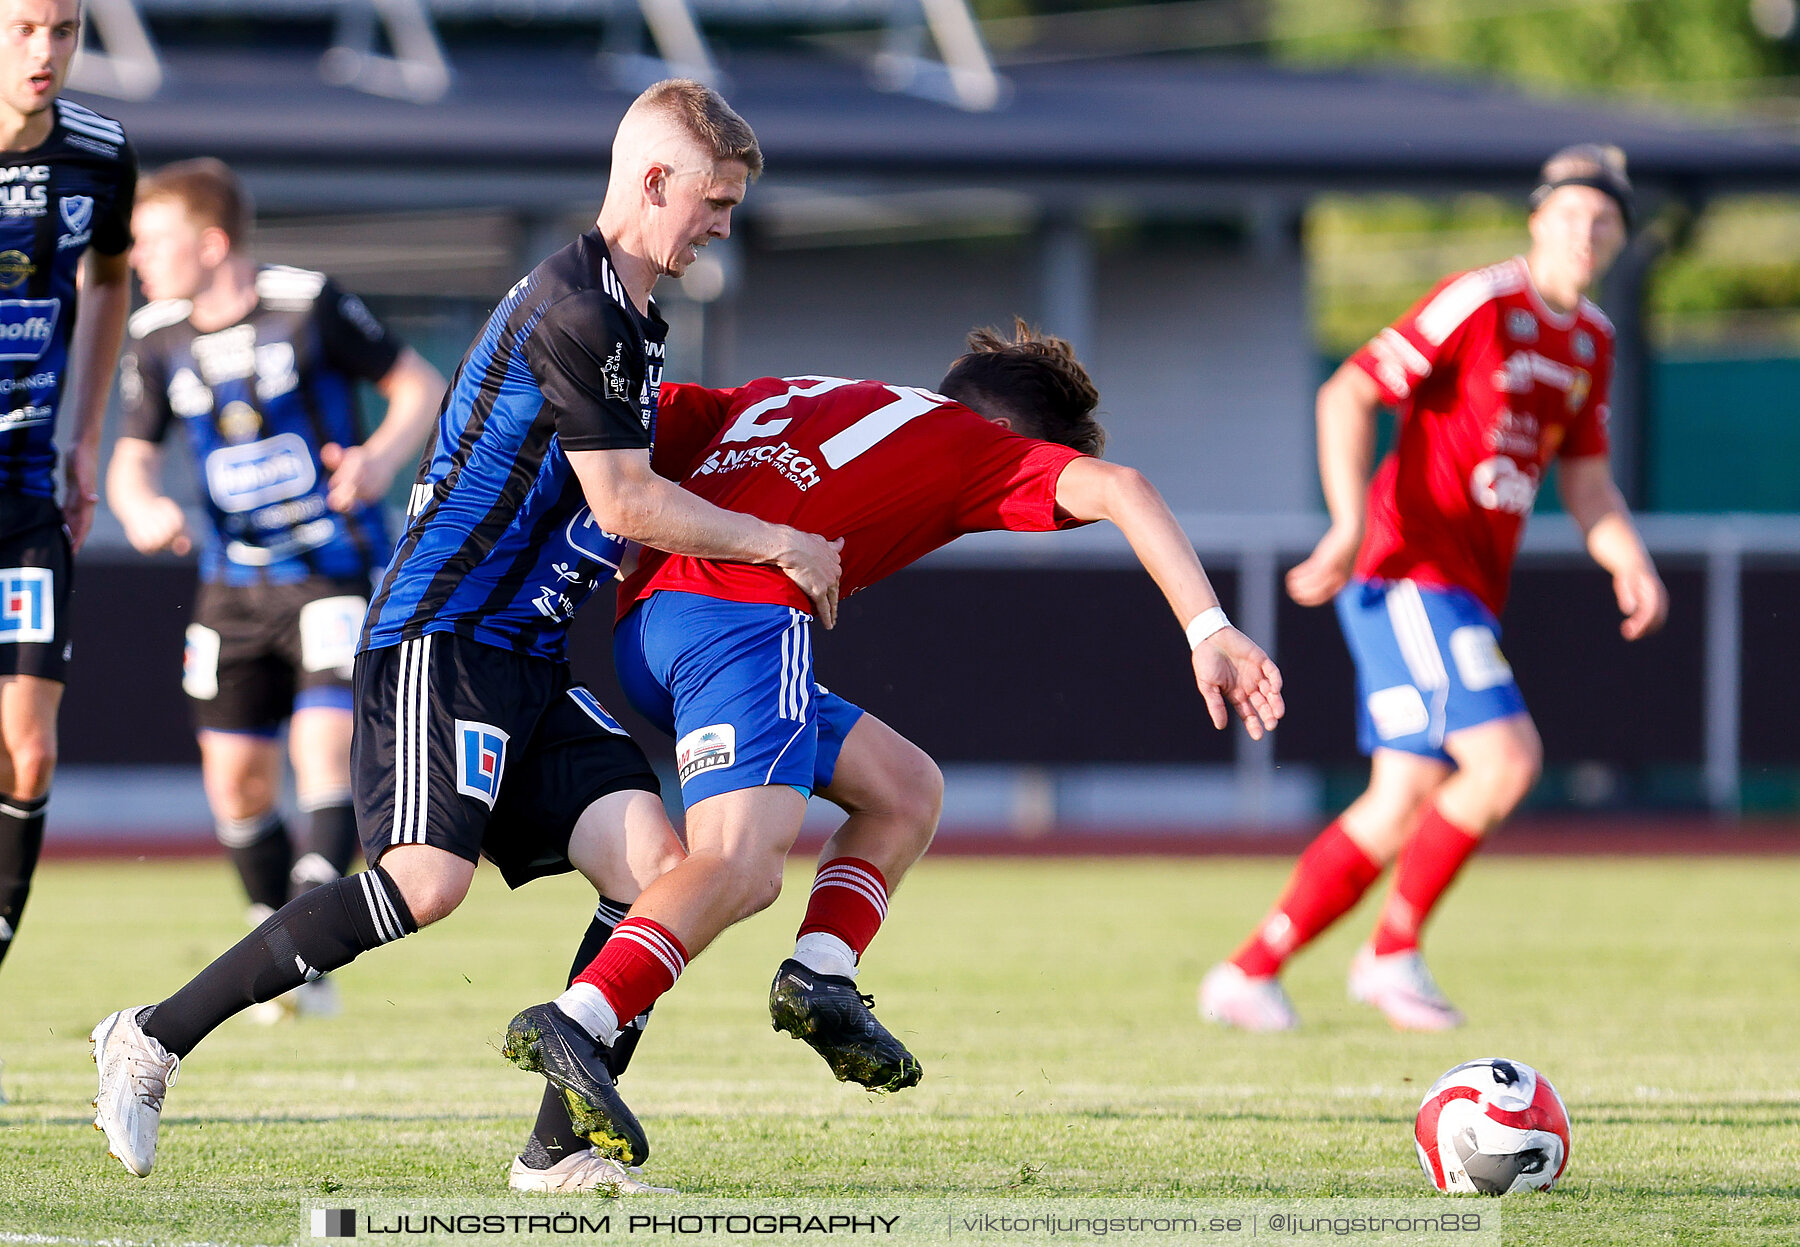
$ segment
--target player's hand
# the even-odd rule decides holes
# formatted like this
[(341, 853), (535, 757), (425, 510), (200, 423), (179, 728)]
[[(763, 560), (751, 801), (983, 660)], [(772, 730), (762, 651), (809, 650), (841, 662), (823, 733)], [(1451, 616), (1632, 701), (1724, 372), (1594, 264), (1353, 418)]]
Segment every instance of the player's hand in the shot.
[(1614, 577), (1614, 589), (1619, 609), (1625, 617), (1619, 628), (1625, 639), (1634, 641), (1659, 631), (1666, 619), (1668, 604), (1667, 590), (1653, 568), (1644, 566), (1625, 571)]
[(839, 585), (842, 571), (839, 553), (844, 545), (843, 538), (828, 542), (819, 536), (782, 526), (786, 546), (773, 562), (812, 600), (815, 618), (826, 630), (836, 626)]
[(68, 533), (72, 551), (79, 551), (91, 529), (94, 511), (99, 501), (99, 473), (97, 452), (78, 443), (66, 450), (64, 466), (66, 488), (62, 508), (65, 527)]
[(1286, 577), (1286, 587), (1291, 599), (1303, 606), (1318, 606), (1330, 601), (1349, 580), (1362, 539), (1362, 533), (1333, 526), (1320, 540), (1308, 557), (1289, 571)]
[(173, 500), (165, 496), (152, 499), (128, 515), (119, 514), (129, 543), (140, 553), (150, 555), (166, 550), (178, 555), (186, 555), (192, 548), (185, 511)]
[(1205, 701), (1215, 728), (1223, 730), (1229, 723), (1229, 709), (1235, 711), (1253, 740), (1260, 740), (1266, 731), (1273, 731), (1285, 713), (1280, 670), (1264, 651), (1236, 628), (1228, 626), (1216, 632), (1193, 650), (1192, 660), (1197, 685)]
[(361, 445), (345, 447), (335, 443), (327, 443), (320, 448), (320, 460), (331, 474), (328, 485), (327, 500), (329, 508), (345, 514), (359, 506), (379, 502), (384, 498), (393, 481), (394, 471)]

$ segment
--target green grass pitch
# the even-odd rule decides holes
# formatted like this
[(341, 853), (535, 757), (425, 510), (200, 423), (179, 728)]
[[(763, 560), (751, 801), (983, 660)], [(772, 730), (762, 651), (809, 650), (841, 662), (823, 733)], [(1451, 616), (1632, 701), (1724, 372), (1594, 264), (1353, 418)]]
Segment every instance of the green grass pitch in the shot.
[[(1427, 1083), (1461, 1059), (1502, 1054), (1539, 1066), (1564, 1094), (1574, 1120), (1574, 1158), (1558, 1191), (1504, 1202), (1509, 1244), (1794, 1243), (1800, 1227), (1800, 860), (1529, 860), (1478, 861), (1438, 917), (1429, 942), (1440, 979), (1473, 1020), (1453, 1036), (1401, 1036), (1343, 996), (1343, 967), (1371, 920), (1372, 902), (1294, 964), (1289, 986), (1308, 1024), (1301, 1034), (1261, 1038), (1221, 1032), (1196, 1020), (1195, 983), (1261, 913), (1288, 868), (1275, 860), (929, 860), (906, 882), (862, 975), (883, 1016), (925, 1063), (923, 1085), (887, 1100), (835, 1082), (808, 1048), (768, 1029), (765, 993), (804, 903), (807, 873), (797, 868), (778, 907), (726, 934), (662, 1004), (623, 1090), (651, 1132), (653, 1178), (693, 1193), (1041, 1197), (1138, 1194), (1191, 1199), (1429, 1195), (1410, 1143), (1411, 1115)], [(47, 864), (0, 982), (0, 1055), (12, 1104), (0, 1109), (0, 1242), (259, 1244), (291, 1241), (301, 1200), (503, 1196), (505, 1168), (527, 1129), (539, 1088), (498, 1057), (499, 1032), (516, 1008), (552, 996), (592, 903), (572, 876), (508, 894), (489, 869), (452, 919), (342, 971), (343, 1017), (266, 1029), (235, 1018), (192, 1055), (169, 1097), (156, 1173), (142, 1181), (125, 1174), (90, 1127), (93, 1072), (85, 1033), (107, 1010), (163, 997), (242, 932), (242, 902), (223, 862)]]

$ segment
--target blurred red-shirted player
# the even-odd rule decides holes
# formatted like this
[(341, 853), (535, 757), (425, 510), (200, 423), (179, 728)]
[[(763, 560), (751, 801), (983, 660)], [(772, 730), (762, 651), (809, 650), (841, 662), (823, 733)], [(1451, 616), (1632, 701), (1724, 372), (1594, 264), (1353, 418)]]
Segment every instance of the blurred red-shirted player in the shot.
[[(1612, 575), (1627, 640), (1656, 631), (1666, 613), (1666, 594), (1612, 478), (1606, 429), (1613, 346), (1611, 322), (1583, 296), (1615, 259), (1626, 239), (1632, 195), (1621, 151), (1583, 144), (1551, 156), (1532, 197), (1529, 253), (1494, 266), (1452, 276), (1350, 358), (1320, 390), (1317, 409), (1321, 479), (1333, 523), (1310, 556), (1288, 574), (1288, 591), (1303, 606), (1334, 600), (1358, 672), (1359, 744), (1373, 758), (1370, 786), (1305, 850), (1280, 901), (1232, 959), (1213, 968), (1201, 985), (1201, 1012), (1214, 1021), (1251, 1030), (1289, 1030), (1299, 1021), (1277, 977), (1286, 960), (1354, 906), (1391, 859), (1399, 862), (1374, 934), (1351, 962), (1349, 992), (1404, 1029), (1441, 1030), (1463, 1020), (1434, 982), (1419, 953), (1420, 927), (1485, 834), (1511, 814), (1540, 773), (1541, 742), (1497, 641), (1513, 558), (1545, 468), (1556, 458), (1563, 504), (1584, 532), (1591, 557)], [(1395, 447), (1371, 480), (1376, 408), (1386, 402), (1402, 413)]]

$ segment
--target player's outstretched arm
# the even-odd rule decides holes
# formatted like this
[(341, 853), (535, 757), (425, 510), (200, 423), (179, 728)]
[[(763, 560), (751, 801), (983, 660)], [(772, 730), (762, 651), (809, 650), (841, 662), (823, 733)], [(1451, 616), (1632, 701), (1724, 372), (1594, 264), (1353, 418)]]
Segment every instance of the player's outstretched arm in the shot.
[(1622, 614), (1621, 633), (1628, 640), (1636, 640), (1660, 630), (1668, 610), (1668, 594), (1637, 531), (1628, 508), (1614, 481), (1606, 455), (1566, 458), (1559, 462), (1559, 490), (1565, 508), (1583, 532), (1591, 558), (1612, 575), (1616, 598)]
[(387, 404), (386, 415), (372, 434), (360, 445), (345, 447), (332, 443), (321, 447), (321, 460), (331, 473), (327, 498), (329, 507), (342, 513), (384, 498), (396, 474), (413, 459), (438, 416), (447, 382), (438, 370), (414, 350), (407, 346), (375, 387)]
[(1196, 682), (1216, 728), (1223, 729), (1229, 724), (1229, 710), (1235, 710), (1253, 739), (1260, 739), (1265, 730), (1273, 730), (1284, 713), (1281, 671), (1260, 647), (1228, 623), (1192, 545), (1157, 489), (1137, 470), (1085, 457), (1071, 461), (1058, 478), (1055, 500), (1060, 511), (1081, 520), (1113, 522), (1121, 531), (1188, 633)]
[(838, 553), (843, 543), (720, 508), (653, 472), (648, 450), (569, 451), (568, 457), (596, 522), (608, 532), (666, 552), (718, 560), (766, 564), (778, 567), (812, 600), (815, 618), (827, 629), (835, 626), (841, 566)]
[(1346, 361), (1320, 389), (1315, 409), (1321, 482), (1332, 524), (1308, 558), (1290, 570), (1285, 580), (1290, 597), (1303, 606), (1315, 606), (1330, 601), (1349, 580), (1364, 534), (1366, 498), (1376, 438), (1376, 413), (1381, 397), (1375, 381), (1358, 365)]
[(139, 438), (121, 437), (116, 440), (106, 480), (108, 502), (134, 549), (146, 555), (166, 550), (183, 556), (192, 548), (184, 512), (178, 503), (161, 493), (162, 448), (155, 443)]
[(79, 550), (89, 530), (100, 493), (100, 444), (103, 420), (122, 343), (130, 302), (130, 271), (126, 255), (108, 256), (89, 250), (77, 272), (80, 295), (76, 321), (72, 332), (68, 369), (72, 436), (64, 451), (65, 493), (63, 511), (73, 550)]

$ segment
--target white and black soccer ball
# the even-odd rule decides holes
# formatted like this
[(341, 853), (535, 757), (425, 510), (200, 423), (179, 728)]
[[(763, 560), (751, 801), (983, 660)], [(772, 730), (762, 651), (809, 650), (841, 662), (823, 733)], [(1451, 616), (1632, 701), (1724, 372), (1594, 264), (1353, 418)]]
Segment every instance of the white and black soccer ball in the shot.
[(1513, 1060), (1486, 1058), (1457, 1065), (1434, 1082), (1420, 1106), (1414, 1125), (1419, 1164), (1438, 1191), (1502, 1195), (1517, 1191), (1549, 1189), (1559, 1179), (1569, 1160), (1571, 1133), (1566, 1108), (1550, 1081), (1530, 1066)]

